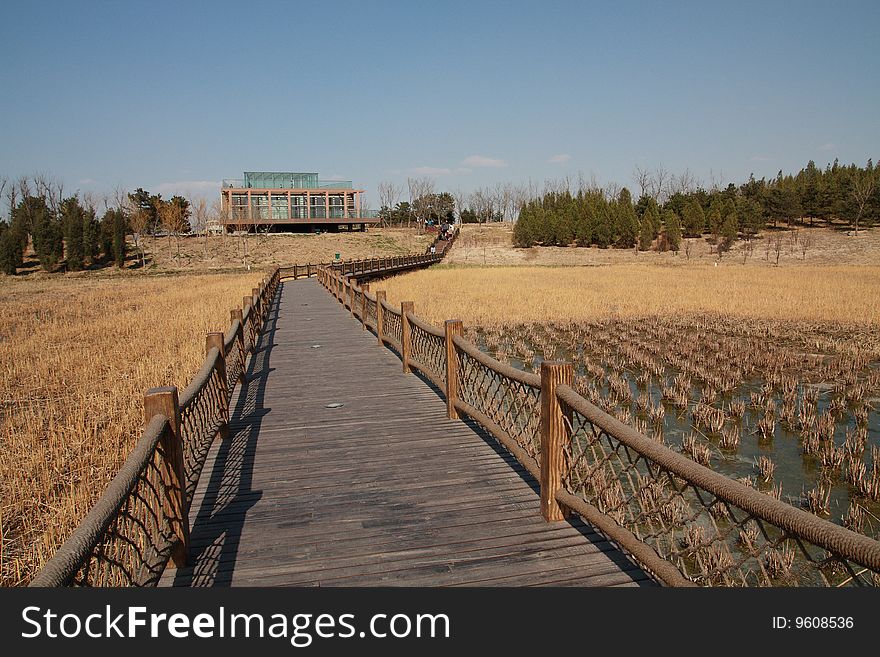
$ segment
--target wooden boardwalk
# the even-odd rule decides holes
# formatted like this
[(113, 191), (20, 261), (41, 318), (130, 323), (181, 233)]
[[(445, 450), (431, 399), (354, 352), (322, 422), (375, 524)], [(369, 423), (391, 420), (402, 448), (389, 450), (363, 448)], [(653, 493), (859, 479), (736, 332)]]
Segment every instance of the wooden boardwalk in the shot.
[(446, 419), (444, 400), (417, 375), (402, 375), (399, 357), (383, 347), (313, 279), (286, 282), (273, 305), (268, 324), (248, 367), (248, 381), (237, 389), (229, 441), (216, 441), (205, 465), (191, 511), (191, 567), (166, 573), (162, 584), (189, 586), (391, 586), (654, 585), (646, 575), (603, 537), (578, 521), (547, 524), (541, 517), (536, 484), (522, 467), (474, 424)]

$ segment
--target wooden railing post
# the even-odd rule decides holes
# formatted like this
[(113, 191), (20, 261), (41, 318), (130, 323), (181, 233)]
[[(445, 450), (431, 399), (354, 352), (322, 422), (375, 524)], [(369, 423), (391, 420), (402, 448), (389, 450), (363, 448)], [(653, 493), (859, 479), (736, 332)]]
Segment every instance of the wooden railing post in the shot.
[(403, 371), (405, 374), (410, 373), (409, 360), (411, 349), (411, 328), (410, 323), (407, 317), (407, 313), (414, 313), (414, 302), (410, 301), (405, 301), (401, 303), (401, 332), (402, 336), (401, 343), (401, 351)]
[(386, 291), (382, 290), (377, 290), (375, 294), (376, 298), (376, 313), (377, 317), (376, 324), (376, 329), (379, 346), (383, 346), (383, 334), (384, 314), (384, 310), (381, 303), (386, 299)]
[(239, 349), (241, 361), (241, 365), (238, 380), (239, 383), (245, 383), (245, 365), (246, 359), (244, 336), (243, 311), (240, 309), (233, 309), (231, 312), (231, 321), (233, 322), (238, 321), (238, 329), (236, 339), (239, 344)]
[(145, 394), (144, 401), (145, 425), (156, 415), (163, 415), (169, 419), (169, 427), (162, 437), (160, 443), (168, 479), (168, 496), (163, 503), (163, 512), (169, 520), (177, 541), (172, 549), (171, 560), (175, 568), (186, 567), (189, 547), (189, 522), (185, 491), (184, 450), (180, 430), (181, 422), (177, 388), (170, 386), (149, 389)]
[(349, 304), (351, 315), (354, 316), (355, 314), (355, 295), (356, 279), (352, 278), (349, 278)]
[(568, 437), (568, 429), (556, 393), (557, 386), (561, 384), (571, 385), (573, 381), (573, 367), (571, 363), (543, 361), (540, 368), (541, 384), (540, 398), (541, 402), (540, 431), (541, 436), (540, 469), (540, 495), (542, 516), (548, 521), (565, 520), (566, 510), (560, 507), (555, 498), (555, 493), (561, 488), (562, 471), (564, 462), (563, 447)]
[(252, 297), (256, 299), (254, 306), (257, 316), (260, 320), (256, 325), (258, 330), (262, 328), (262, 319), (264, 312), (264, 307), (262, 296), (259, 288), (252, 288)]
[(458, 397), (458, 363), (457, 354), (453, 340), (456, 335), (463, 335), (463, 324), (461, 320), (446, 320), (445, 325), (446, 367), (446, 387), (447, 417), (450, 419), (458, 419), (459, 415), (454, 405)]
[(367, 318), (367, 311), (368, 301), (366, 296), (369, 291), (369, 283), (363, 283), (361, 287), (362, 295), (361, 319), (362, 323), (362, 329), (367, 330), (366, 322)]
[(215, 346), (218, 350), (219, 354), (215, 368), (222, 383), (220, 390), (221, 413), (224, 421), (218, 431), (221, 439), (226, 440), (229, 436), (229, 396), (227, 386), (226, 355), (224, 352), (224, 336), (222, 332), (209, 332), (206, 336), (206, 356)]

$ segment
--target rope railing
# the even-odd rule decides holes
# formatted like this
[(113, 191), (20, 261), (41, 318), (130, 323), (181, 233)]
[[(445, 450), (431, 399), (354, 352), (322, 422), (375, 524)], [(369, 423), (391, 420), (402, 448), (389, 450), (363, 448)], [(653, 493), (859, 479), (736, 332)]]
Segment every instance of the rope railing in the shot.
[[(441, 329), (415, 316), (412, 302), (402, 302), (399, 312), (385, 300), (385, 291), (368, 292), (352, 281), (354, 299), (363, 298), (362, 324), (376, 332), (380, 344), (392, 345), (401, 355), (404, 373), (415, 369), (432, 382), (446, 399), (448, 417), (469, 416), (496, 438), (540, 482), (542, 515), (549, 521), (560, 521), (574, 512), (607, 536), (659, 582), (672, 586), (880, 586), (880, 542), (828, 521), (704, 467), (644, 435), (597, 408), (572, 388), (573, 368), (569, 363), (542, 362), (540, 375), (524, 372), (494, 359), (463, 338), (461, 321), (448, 320)], [(322, 268), (318, 278), (334, 294), (342, 274)]]
[(400, 311), (397, 311), (384, 300), (382, 300), (383, 334), (386, 343), (393, 347), (399, 352), (402, 350), (402, 320)]
[(206, 337), (206, 356), (200, 369), (179, 399), (176, 387), (153, 388), (144, 395), (144, 411), (146, 424), (143, 434), (119, 471), (96, 503), (70, 536), (30, 582), (30, 586), (156, 586), (170, 561), (176, 568), (186, 565), (189, 542), (189, 508), (209, 450), (216, 436), (228, 437), (229, 401), (237, 384), (243, 380), (246, 360), (264, 327), (270, 305), (280, 283), (280, 272), (276, 268), (243, 302), (243, 310), (234, 309), (231, 314), (231, 325), (226, 333), (209, 333)]
[(846, 583), (880, 585), (880, 552), (877, 541), (794, 507), (711, 470), (641, 434), (586, 401), (571, 388), (563, 385), (557, 390), (566, 424), (562, 489), (592, 505), (672, 564), (689, 580), (704, 585), (778, 586), (782, 585), (837, 586)]

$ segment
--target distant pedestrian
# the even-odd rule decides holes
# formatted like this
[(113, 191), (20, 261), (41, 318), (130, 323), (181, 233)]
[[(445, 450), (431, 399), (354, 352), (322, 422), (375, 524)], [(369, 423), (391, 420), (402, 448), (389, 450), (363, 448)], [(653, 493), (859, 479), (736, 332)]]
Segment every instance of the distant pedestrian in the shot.
[(430, 252), (433, 256), (436, 252), (436, 247), (433, 243), (430, 247)]

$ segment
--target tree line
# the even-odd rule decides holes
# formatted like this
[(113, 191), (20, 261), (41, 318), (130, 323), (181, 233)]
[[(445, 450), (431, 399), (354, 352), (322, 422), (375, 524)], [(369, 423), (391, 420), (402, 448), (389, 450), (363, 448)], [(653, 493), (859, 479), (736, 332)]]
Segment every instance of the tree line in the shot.
[(683, 237), (699, 237), (707, 233), (712, 234), (720, 254), (740, 237), (750, 239), (770, 224), (794, 225), (820, 222), (851, 227), (856, 234), (860, 228), (873, 226), (880, 218), (880, 170), (870, 159), (863, 168), (856, 165), (842, 166), (836, 160), (822, 170), (811, 161), (796, 175), (779, 173), (772, 179), (750, 177), (745, 183), (707, 190), (682, 176), (684, 183), (672, 192), (662, 184), (669, 179), (662, 170), (652, 175), (637, 168), (635, 177), (643, 192), (635, 204), (627, 188), (600, 189), (596, 186), (582, 186), (575, 194), (565, 185), (524, 203), (514, 229), (514, 242), (517, 246), (548, 245), (572, 245), (649, 249), (678, 250)]
[(97, 203), (92, 196), (75, 194), (66, 197), (62, 185), (40, 176), (31, 179), (23, 178), (12, 184), (0, 178), (0, 195), (5, 195), (8, 205), (8, 217), (0, 220), (0, 271), (11, 276), (22, 266), (29, 246), (44, 271), (78, 271), (88, 268), (111, 265), (124, 268), (128, 249), (126, 237), (133, 234), (142, 266), (146, 260), (139, 236), (145, 234), (154, 234), (164, 231), (175, 236), (190, 232), (190, 202), (181, 196), (175, 196), (168, 200), (139, 188), (131, 194), (118, 193), (114, 203), (104, 199), (105, 211), (98, 217)]

